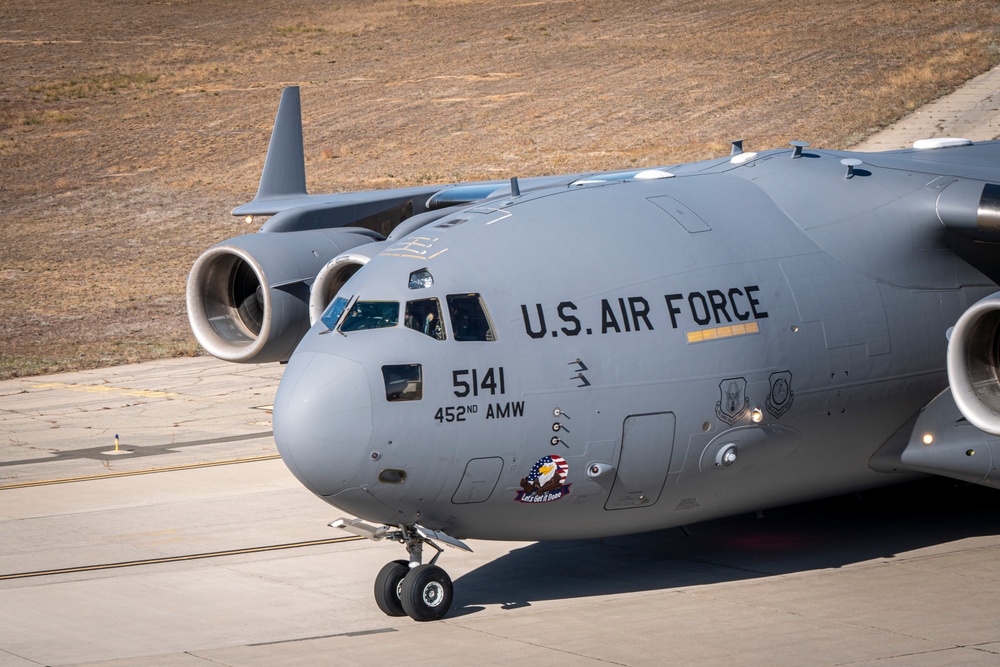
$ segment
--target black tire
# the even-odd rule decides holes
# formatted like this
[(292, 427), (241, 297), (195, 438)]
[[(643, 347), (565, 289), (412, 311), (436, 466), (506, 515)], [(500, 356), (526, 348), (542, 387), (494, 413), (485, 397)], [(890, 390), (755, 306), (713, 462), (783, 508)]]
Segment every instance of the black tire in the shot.
[(376, 578), (374, 588), (374, 597), (379, 608), (386, 614), (390, 616), (399, 617), (407, 615), (402, 605), (400, 597), (401, 593), (401, 583), (409, 571), (409, 563), (404, 560), (397, 560), (388, 563), (381, 569)]
[(434, 565), (424, 564), (412, 569), (403, 580), (401, 591), (401, 602), (406, 614), (417, 621), (428, 621), (441, 619), (448, 611), (452, 603), (453, 587), (451, 579), (443, 569)]

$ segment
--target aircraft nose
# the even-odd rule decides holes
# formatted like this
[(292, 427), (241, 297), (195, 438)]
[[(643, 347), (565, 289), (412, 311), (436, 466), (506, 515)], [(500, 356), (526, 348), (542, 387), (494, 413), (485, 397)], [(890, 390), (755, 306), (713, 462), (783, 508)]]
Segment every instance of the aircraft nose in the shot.
[(350, 487), (368, 450), (372, 429), (372, 406), (367, 374), (361, 365), (345, 358), (323, 353), (302, 351), (293, 355), (285, 370), (276, 395), (273, 414), (273, 431), (278, 450), (287, 466), (305, 486), (318, 495), (329, 496)]

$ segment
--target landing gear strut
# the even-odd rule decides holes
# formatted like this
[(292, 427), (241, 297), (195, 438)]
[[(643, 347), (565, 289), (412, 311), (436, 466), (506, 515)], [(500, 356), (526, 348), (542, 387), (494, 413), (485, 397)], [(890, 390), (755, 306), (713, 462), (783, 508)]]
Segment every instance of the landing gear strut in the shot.
[[(410, 560), (396, 560), (385, 565), (376, 577), (374, 588), (375, 602), (386, 615), (397, 617), (407, 615), (418, 621), (427, 621), (441, 619), (450, 609), (453, 596), (453, 587), (451, 579), (445, 571), (435, 564), (443, 550), (430, 538), (460, 549), (471, 552), (470, 548), (460, 541), (439, 531), (433, 531), (416, 524), (394, 527), (385, 526), (375, 527), (356, 519), (339, 519), (329, 525), (374, 540), (387, 539), (405, 544)], [(437, 551), (429, 563), (422, 563), (424, 543)]]

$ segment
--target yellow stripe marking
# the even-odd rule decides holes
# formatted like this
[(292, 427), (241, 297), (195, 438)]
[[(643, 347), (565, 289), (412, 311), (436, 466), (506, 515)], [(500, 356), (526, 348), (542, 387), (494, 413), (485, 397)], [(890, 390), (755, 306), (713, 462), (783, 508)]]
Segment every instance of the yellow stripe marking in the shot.
[(21, 488), (96, 480), (139, 475), (195, 469), (200, 468), (270, 460), (280, 458), (279, 454), (271, 454), (252, 457), (214, 461), (129, 471), (112, 472), (95, 475), (25, 482), (6, 485), (0, 485), (0, 491)]
[(732, 337), (759, 333), (759, 327), (757, 322), (751, 322), (744, 324), (730, 325), (716, 328), (701, 330), (687, 332), (687, 343), (695, 343), (722, 339)]
[(76, 391), (88, 393), (98, 393), (113, 394), (133, 397), (152, 398), (163, 398), (177, 396), (177, 393), (171, 392), (125, 388), (103, 385), (86, 385), (55, 382), (33, 384), (32, 389), (59, 389)]
[(293, 543), (263, 546), (214, 552), (129, 561), (124, 562), (73, 567), (0, 575), (0, 581), (7, 580), (33, 577), (75, 573), (167, 563), (265, 552), (338, 543), (366, 539), (359, 536), (348, 536)]

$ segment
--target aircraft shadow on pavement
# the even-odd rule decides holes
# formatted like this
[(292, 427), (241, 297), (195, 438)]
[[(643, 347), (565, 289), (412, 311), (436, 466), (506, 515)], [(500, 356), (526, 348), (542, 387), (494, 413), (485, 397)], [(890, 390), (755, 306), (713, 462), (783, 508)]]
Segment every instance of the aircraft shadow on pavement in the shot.
[(539, 601), (669, 589), (751, 579), (818, 569), (834, 568), (875, 559), (891, 559), (898, 554), (968, 538), (996, 534), (1000, 528), (1000, 493), (988, 488), (938, 478), (771, 510), (762, 517), (738, 516), (692, 525), (687, 531), (676, 529), (599, 540), (541, 542), (517, 549), (457, 579), (451, 617), (475, 613), (488, 604), (513, 609)]

